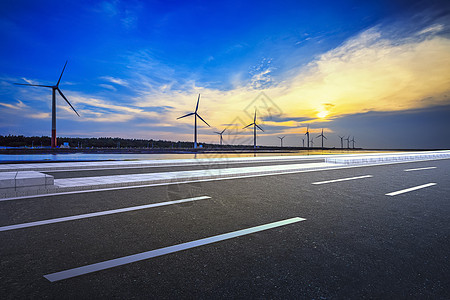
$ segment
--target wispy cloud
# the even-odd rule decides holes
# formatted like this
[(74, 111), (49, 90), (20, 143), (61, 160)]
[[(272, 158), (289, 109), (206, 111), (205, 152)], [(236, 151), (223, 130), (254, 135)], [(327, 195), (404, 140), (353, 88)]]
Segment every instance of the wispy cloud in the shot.
[(261, 63), (255, 66), (251, 69), (250, 74), (252, 75), (249, 86), (255, 89), (261, 89), (269, 87), (273, 82), (273, 81), (270, 74), (271, 74), (273, 68), (271, 67), (272, 59), (268, 58), (264, 58)]
[(102, 76), (101, 79), (117, 85), (128, 87), (129, 85), (129, 83), (125, 80), (122, 79), (109, 76)]
[[(76, 106), (82, 117), (78, 120), (81, 122), (124, 122), (139, 119), (156, 119), (159, 114), (155, 111), (141, 107), (117, 104), (116, 102), (94, 97), (87, 96), (83, 94), (74, 92), (67, 92), (68, 97), (74, 106)], [(72, 116), (73, 113), (70, 108), (71, 107), (63, 106), (64, 110)]]
[(17, 103), (13, 104), (8, 103), (4, 103), (0, 102), (0, 105), (11, 109), (17, 110), (21, 110), (29, 107), (21, 101), (19, 100), (18, 99)]
[(444, 25), (440, 24), (435, 24), (433, 25), (428, 27), (418, 32), (418, 35), (431, 34), (435, 34), (440, 32), (444, 30)]
[(21, 77), (22, 80), (29, 84), (41, 84), (38, 82), (30, 79), (24, 78), (26, 77)]
[(133, 29), (137, 26), (139, 13), (142, 8), (142, 4), (138, 1), (126, 1), (112, 0), (110, 1), (103, 1), (98, 4), (93, 10), (103, 16), (120, 21), (123, 27), (128, 30)]
[(51, 117), (50, 113), (40, 112), (42, 113), (31, 113), (27, 115), (30, 117), (36, 119), (49, 119)]
[(117, 91), (117, 90), (114, 86), (107, 84), (99, 84), (99, 86), (110, 90), (113, 91)]

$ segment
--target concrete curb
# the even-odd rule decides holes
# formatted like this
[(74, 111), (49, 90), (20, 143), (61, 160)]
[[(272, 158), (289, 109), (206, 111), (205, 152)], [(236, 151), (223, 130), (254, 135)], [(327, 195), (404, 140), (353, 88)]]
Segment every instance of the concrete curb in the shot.
[(437, 152), (428, 153), (410, 154), (403, 154), (385, 155), (363, 156), (341, 157), (333, 157), (325, 158), (325, 162), (329, 163), (344, 164), (348, 165), (365, 164), (392, 162), (410, 161), (425, 160), (443, 159), (450, 158), (450, 151), (441, 151)]

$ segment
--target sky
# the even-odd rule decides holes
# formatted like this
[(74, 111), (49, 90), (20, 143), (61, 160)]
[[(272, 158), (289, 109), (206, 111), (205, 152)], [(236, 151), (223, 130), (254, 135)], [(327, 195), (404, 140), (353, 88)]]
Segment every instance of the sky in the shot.
[(281, 135), (285, 146), (301, 146), (308, 127), (315, 146), (320, 145), (318, 136), (323, 129), (326, 147), (340, 147), (340, 136), (355, 138), (355, 147), (395, 149), (450, 149), (450, 1), (334, 1), (133, 1), (117, 0), (95, 1), (35, 1), (7, 0), (0, 3), (0, 135), (51, 136), (51, 89), (13, 85), (17, 83), (55, 85), (66, 61), (67, 65), (59, 87), (81, 116), (76, 115), (61, 97), (57, 96), (57, 136), (62, 137), (112, 137), (193, 141), (193, 117), (176, 119), (195, 110), (196, 102), (200, 93), (199, 114), (211, 127), (199, 122), (199, 142), (219, 143), (219, 136), (213, 132), (225, 129), (224, 144), (252, 144), (252, 130), (242, 128), (252, 122), (256, 110), (258, 123), (265, 131), (258, 133), (258, 145), (279, 145)]

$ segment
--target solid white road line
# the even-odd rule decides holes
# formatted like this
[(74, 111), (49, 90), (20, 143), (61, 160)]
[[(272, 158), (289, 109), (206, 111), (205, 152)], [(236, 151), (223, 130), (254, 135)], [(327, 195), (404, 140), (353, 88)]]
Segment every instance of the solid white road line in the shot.
[(412, 171), (425, 170), (438, 168), (436, 167), (423, 167), (423, 168), (407, 169), (403, 170), (407, 172)]
[(156, 257), (188, 249), (213, 243), (241, 236), (290, 224), (306, 220), (298, 217), (293, 218), (267, 224), (218, 235), (193, 241), (158, 249), (118, 258), (84, 266), (54, 273), (43, 276), (51, 282), (58, 281), (90, 273), (115, 267), (131, 263)]
[(360, 179), (374, 177), (371, 175), (366, 175), (362, 176), (348, 178), (345, 178), (332, 180), (317, 182), (312, 183), (312, 184), (317, 185), (331, 183), (344, 181)]
[(198, 197), (184, 199), (164, 202), (163, 202), (144, 205), (129, 207), (118, 209), (97, 212), (78, 215), (71, 216), (45, 220), (32, 222), (13, 225), (5, 226), (0, 227), (0, 231), (7, 231), (12, 230), (43, 225), (56, 223), (75, 220), (106, 215), (112, 214), (132, 211), (150, 208), (162, 206), (200, 200), (211, 199), (211, 197), (207, 196), (202, 196)]
[(412, 187), (407, 189), (401, 190), (398, 191), (385, 194), (386, 195), (390, 196), (394, 196), (400, 194), (412, 191), (424, 188), (432, 186), (438, 184), (436, 183), (427, 183), (429, 184), (419, 185), (421, 186)]

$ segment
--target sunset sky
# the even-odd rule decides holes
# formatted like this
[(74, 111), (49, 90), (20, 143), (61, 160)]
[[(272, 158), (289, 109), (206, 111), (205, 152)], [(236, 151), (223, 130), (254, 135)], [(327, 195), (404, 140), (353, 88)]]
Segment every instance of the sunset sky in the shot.
[(315, 138), (324, 129), (326, 147), (340, 147), (339, 135), (354, 136), (358, 148), (450, 148), (450, 1), (444, 1), (181, 1), (0, 1), (0, 135), (51, 135), (51, 89), (13, 85), (13, 82), (52, 85), (56, 83), (66, 60), (69, 60), (59, 87), (82, 117), (77, 117), (61, 97), (57, 97), (57, 136), (86, 137), (113, 137), (193, 141), (193, 118), (175, 119), (194, 110), (197, 98), (201, 93), (199, 113), (212, 126), (200, 125), (198, 141), (218, 143), (219, 137), (213, 132), (228, 128), (223, 142), (251, 144), (251, 129), (241, 129), (251, 122), (256, 108), (260, 125), (266, 131), (259, 134), (258, 145), (280, 145), (277, 136), (286, 136), (283, 143), (287, 146), (301, 146), (307, 125)]

